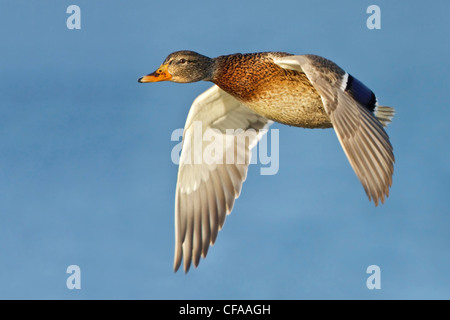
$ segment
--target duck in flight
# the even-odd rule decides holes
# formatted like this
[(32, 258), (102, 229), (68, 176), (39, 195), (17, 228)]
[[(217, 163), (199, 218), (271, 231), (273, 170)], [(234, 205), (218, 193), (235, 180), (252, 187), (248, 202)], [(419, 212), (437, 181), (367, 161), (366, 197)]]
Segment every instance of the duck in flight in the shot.
[[(392, 183), (394, 159), (393, 149), (388, 136), (384, 129), (394, 116), (394, 108), (378, 105), (375, 94), (361, 82), (331, 61), (317, 55), (294, 55), (282, 52), (268, 52), (244, 54), (233, 54), (210, 58), (192, 51), (178, 51), (169, 55), (156, 71), (139, 79), (140, 83), (167, 81), (182, 83), (209, 81), (215, 84), (195, 99), (189, 111), (184, 130), (175, 197), (175, 242), (174, 271), (178, 270), (183, 260), (184, 271), (188, 272), (192, 262), (197, 268), (201, 257), (205, 258), (210, 245), (214, 244), (216, 237), (241, 190), (250, 161), (250, 151), (273, 121), (292, 126), (307, 128), (333, 128), (350, 164), (360, 181), (369, 199), (374, 201), (375, 206), (385, 201)], [(199, 121), (202, 132), (212, 129), (222, 134), (224, 155), (237, 149), (236, 161), (195, 162), (194, 129)], [(240, 140), (239, 135), (251, 131), (257, 133)], [(233, 128), (237, 133), (230, 139), (226, 133)], [(203, 152), (208, 145), (202, 145)]]

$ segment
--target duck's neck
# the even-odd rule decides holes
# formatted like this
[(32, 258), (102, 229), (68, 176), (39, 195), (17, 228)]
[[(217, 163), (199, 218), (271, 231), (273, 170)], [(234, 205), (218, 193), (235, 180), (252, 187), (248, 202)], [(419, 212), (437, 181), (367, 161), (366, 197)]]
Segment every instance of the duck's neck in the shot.
[(233, 59), (230, 57), (234, 55), (225, 55), (223, 56), (219, 56), (211, 59), (210, 72), (209, 78), (204, 80), (209, 81), (210, 81), (216, 84), (220, 81), (223, 73), (227, 71), (228, 71), (230, 65), (229, 60)]
[(204, 78), (201, 80), (206, 81), (214, 82), (214, 80), (216, 77), (216, 71), (218, 67), (218, 65), (217, 58), (209, 58), (208, 60), (204, 62), (204, 64), (203, 68), (205, 71)]
[(207, 80), (212, 82), (228, 93), (240, 100), (242, 100), (255, 88), (250, 85), (260, 80), (257, 73), (252, 72), (259, 67), (255, 65), (259, 62), (254, 58), (260, 54), (233, 54), (231, 55), (220, 56), (212, 59), (211, 78), (207, 79)]

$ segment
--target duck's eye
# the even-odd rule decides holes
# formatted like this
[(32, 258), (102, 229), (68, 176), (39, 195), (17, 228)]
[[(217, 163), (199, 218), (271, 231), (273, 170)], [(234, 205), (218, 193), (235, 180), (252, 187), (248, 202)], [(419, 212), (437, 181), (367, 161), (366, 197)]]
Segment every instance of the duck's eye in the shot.
[(183, 64), (186, 63), (186, 59), (182, 58), (178, 61), (179, 64)]

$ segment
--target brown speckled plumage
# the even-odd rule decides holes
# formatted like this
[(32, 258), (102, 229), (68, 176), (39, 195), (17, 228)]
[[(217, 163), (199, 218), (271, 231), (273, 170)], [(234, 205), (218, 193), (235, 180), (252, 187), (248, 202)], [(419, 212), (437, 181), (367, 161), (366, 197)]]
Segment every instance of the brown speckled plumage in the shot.
[(263, 52), (265, 53), (237, 54), (222, 56), (215, 58), (215, 69), (212, 81), (222, 89), (241, 101), (248, 107), (269, 119), (288, 125), (307, 128), (328, 128), (332, 126), (330, 120), (323, 107), (320, 96), (309, 81), (304, 73), (281, 68), (273, 62), (273, 57), (284, 57), (292, 54), (280, 52)]

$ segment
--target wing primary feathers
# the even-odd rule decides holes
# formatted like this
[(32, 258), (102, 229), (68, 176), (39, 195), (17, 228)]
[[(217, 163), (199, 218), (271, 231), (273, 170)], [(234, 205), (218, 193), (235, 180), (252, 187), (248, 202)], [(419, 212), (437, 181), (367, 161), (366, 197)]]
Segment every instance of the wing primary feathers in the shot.
[(222, 187), (222, 183), (220, 182), (220, 178), (218, 172), (215, 170), (211, 172), (211, 174), (210, 178), (213, 182), (215, 195), (216, 195), (217, 202), (218, 216), (218, 223), (219, 231), (221, 230), (225, 221), (226, 215), (226, 200), (223, 188)]
[(186, 210), (187, 219), (186, 234), (184, 239), (183, 240), (183, 253), (184, 267), (184, 271), (186, 274), (189, 270), (191, 264), (192, 256), (193, 229), (194, 228), (193, 205), (192, 199), (191, 199), (187, 196), (185, 199), (187, 203), (187, 212)]
[(194, 220), (193, 237), (193, 249), (192, 255), (194, 266), (197, 267), (199, 262), (202, 251), (202, 216), (201, 209), (202, 209), (200, 197), (200, 192), (194, 192), (193, 202), (193, 216)]
[(215, 197), (215, 192), (214, 185), (212, 179), (210, 179), (206, 182), (207, 186), (205, 187), (207, 195), (208, 202), (208, 206), (210, 218), (210, 228), (211, 232), (210, 239), (210, 243), (211, 245), (215, 243), (219, 229), (219, 223), (218, 210), (217, 201)]
[(202, 247), (201, 254), (204, 259), (207, 254), (211, 239), (210, 213), (208, 211), (208, 195), (206, 189), (206, 184), (202, 181), (201, 188), (199, 194), (201, 205), (201, 213), (202, 221), (201, 225), (202, 233)]

